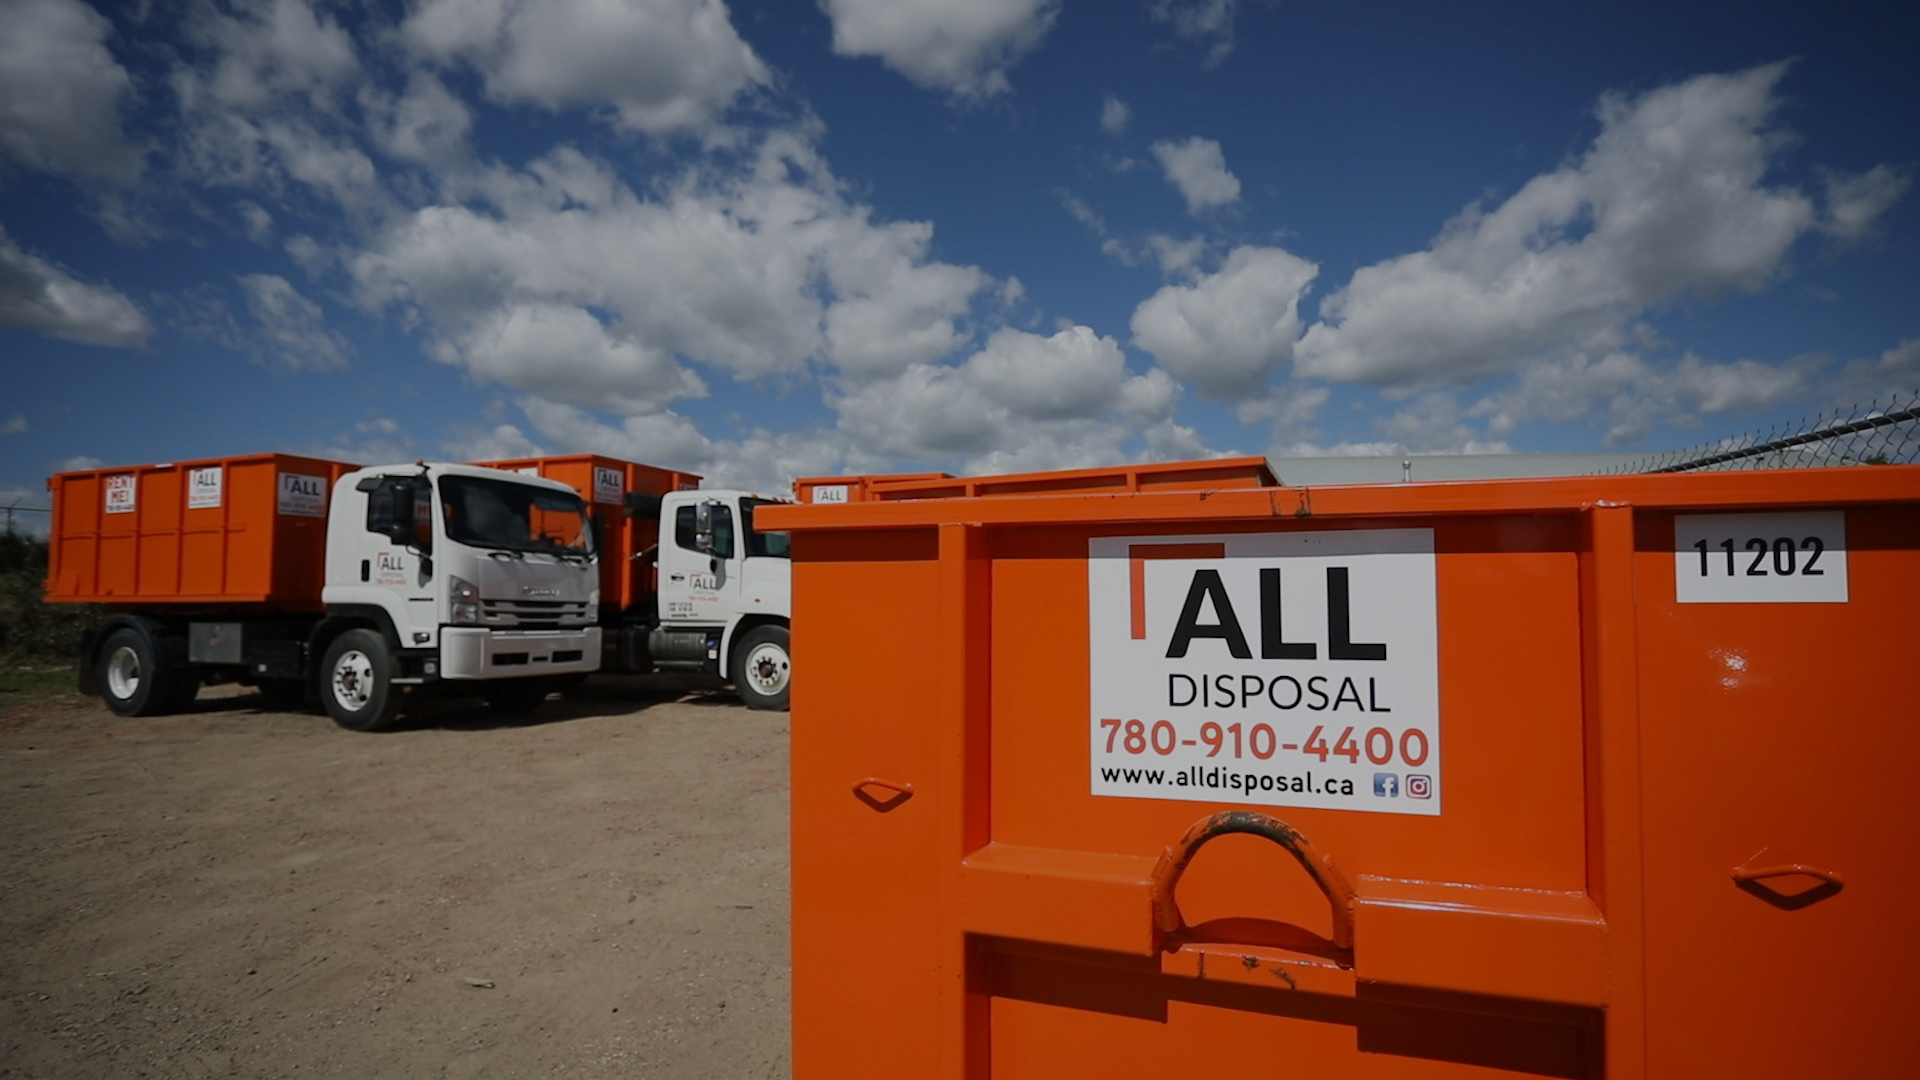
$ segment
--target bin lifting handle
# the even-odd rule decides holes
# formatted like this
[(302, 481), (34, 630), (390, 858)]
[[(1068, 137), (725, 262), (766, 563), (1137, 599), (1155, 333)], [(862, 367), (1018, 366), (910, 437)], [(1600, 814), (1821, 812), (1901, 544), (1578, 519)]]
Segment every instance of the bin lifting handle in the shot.
[(1278, 818), (1255, 811), (1220, 811), (1194, 823), (1173, 847), (1162, 853), (1152, 876), (1152, 906), (1156, 928), (1165, 935), (1183, 930), (1184, 922), (1173, 894), (1177, 883), (1201, 847), (1217, 837), (1232, 834), (1247, 834), (1267, 838), (1291, 853), (1326, 896), (1332, 908), (1332, 942), (1338, 949), (1351, 950), (1353, 946), (1352, 919), (1356, 893), (1332, 860), (1293, 827)]

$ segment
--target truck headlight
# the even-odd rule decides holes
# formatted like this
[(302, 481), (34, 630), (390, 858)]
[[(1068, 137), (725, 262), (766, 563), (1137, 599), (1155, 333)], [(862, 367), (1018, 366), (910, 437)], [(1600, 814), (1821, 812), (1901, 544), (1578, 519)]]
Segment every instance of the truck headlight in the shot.
[(449, 623), (475, 625), (481, 621), (478, 589), (475, 585), (457, 576), (449, 575), (449, 592), (450, 600)]

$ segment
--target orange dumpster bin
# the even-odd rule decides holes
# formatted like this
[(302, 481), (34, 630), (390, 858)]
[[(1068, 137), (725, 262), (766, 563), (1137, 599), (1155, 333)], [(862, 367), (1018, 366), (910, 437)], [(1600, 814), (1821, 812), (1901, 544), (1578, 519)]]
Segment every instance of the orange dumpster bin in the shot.
[(1308, 488), (1051, 491), (1040, 477), (1009, 498), (913, 498), (764, 508), (762, 525), (793, 533), (792, 857), (794, 1074), (797, 1078), (1250, 1076), (1695, 1078), (1910, 1075), (1920, 949), (1920, 706), (1907, 680), (1920, 587), (1920, 466)]

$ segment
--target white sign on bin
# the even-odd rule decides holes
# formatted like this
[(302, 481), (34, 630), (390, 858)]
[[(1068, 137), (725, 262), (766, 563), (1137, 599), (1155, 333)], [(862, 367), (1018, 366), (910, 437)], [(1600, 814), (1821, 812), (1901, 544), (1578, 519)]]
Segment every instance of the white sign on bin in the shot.
[(621, 470), (595, 466), (594, 471), (594, 488), (593, 501), (600, 503), (618, 504), (622, 502), (624, 492), (623, 479)]
[(844, 504), (849, 502), (849, 485), (819, 485), (812, 488), (812, 503), (817, 504)]
[(1825, 511), (1682, 515), (1675, 517), (1676, 600), (1680, 603), (1753, 603), (1758, 602), (1845, 603), (1848, 599), (1847, 560), (1844, 511)]
[(223, 468), (219, 466), (189, 469), (187, 505), (189, 509), (217, 508), (222, 505), (223, 487)]
[(326, 517), (327, 481), (325, 477), (281, 472), (279, 479), (277, 506), (278, 513), (284, 515), (319, 517)]
[(105, 512), (111, 514), (135, 512), (136, 506), (137, 479), (133, 474), (112, 475), (105, 478)]
[(1093, 538), (1089, 550), (1091, 792), (1097, 796), (1330, 809), (1437, 816), (1442, 804), (1434, 538), (1431, 528)]

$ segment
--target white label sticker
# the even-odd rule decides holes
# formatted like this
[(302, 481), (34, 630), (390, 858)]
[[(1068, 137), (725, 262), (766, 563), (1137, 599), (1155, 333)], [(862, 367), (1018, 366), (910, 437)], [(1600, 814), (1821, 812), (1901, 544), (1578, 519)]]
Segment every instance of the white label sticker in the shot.
[(1430, 528), (1216, 535), (1094, 538), (1089, 546), (1091, 792), (1101, 796), (1334, 809), (1437, 816), (1442, 805), (1434, 542)]
[(816, 504), (844, 504), (849, 502), (849, 485), (823, 485), (812, 488), (812, 502)]
[(222, 505), (223, 468), (218, 466), (189, 470), (187, 505), (188, 509), (216, 508)]
[(1845, 511), (1820, 511), (1675, 516), (1675, 562), (1677, 603), (1797, 602), (1806, 603), (1848, 601)]
[(623, 478), (621, 470), (601, 467), (594, 467), (594, 485), (593, 502), (619, 504), (624, 497)]
[(540, 473), (538, 466), (523, 466), (512, 470), (519, 475), (539, 477)]
[(326, 479), (320, 476), (286, 473), (280, 473), (277, 509), (280, 514), (301, 516), (326, 517)]
[(135, 512), (136, 506), (136, 477), (130, 474), (106, 476), (105, 497), (105, 512), (111, 514)]

